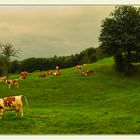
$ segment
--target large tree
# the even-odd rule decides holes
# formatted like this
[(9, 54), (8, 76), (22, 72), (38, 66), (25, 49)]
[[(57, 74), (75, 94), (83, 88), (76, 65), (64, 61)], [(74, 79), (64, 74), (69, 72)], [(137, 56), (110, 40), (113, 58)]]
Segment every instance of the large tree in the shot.
[(14, 57), (18, 57), (18, 55), (20, 50), (19, 49), (15, 49), (13, 45), (9, 43), (0, 43), (1, 54), (3, 58), (3, 62), (2, 67), (4, 72), (8, 79), (10, 67), (11, 62), (11, 58)]
[(113, 12), (111, 13), (109, 17), (104, 20), (103, 21), (101, 27), (101, 33), (99, 38), (100, 44), (100, 48), (106, 53), (114, 56), (116, 64), (116, 68), (120, 71), (122, 71), (126, 73), (130, 73), (131, 71), (131, 63), (133, 59), (132, 60), (132, 55), (138, 60), (138, 55), (140, 51), (140, 8), (138, 8), (131, 6), (117, 6)]

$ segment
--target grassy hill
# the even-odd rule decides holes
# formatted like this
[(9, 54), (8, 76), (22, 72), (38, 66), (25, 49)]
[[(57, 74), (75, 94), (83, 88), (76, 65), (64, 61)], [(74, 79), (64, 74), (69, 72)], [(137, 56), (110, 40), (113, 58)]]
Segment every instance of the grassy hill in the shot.
[[(140, 78), (136, 76), (135, 77), (127, 78), (123, 77), (113, 70), (113, 58), (106, 58), (95, 63), (84, 66), (84, 69), (91, 69), (95, 72), (93, 74), (86, 76), (82, 76), (80, 73), (76, 72), (74, 67), (72, 68), (62, 69), (62, 76), (48, 76), (44, 78), (38, 78), (39, 72), (30, 73), (27, 79), (20, 82), (20, 88), (18, 89), (14, 88), (10, 89), (4, 83), (0, 83), (0, 97), (24, 94), (27, 97), (29, 104), (28, 110), (24, 109), (24, 117), (20, 118), (16, 117), (14, 111), (10, 111), (5, 113), (5, 118), (0, 121), (0, 134), (139, 134), (140, 126)], [(10, 78), (17, 78), (19, 75), (11, 75)]]

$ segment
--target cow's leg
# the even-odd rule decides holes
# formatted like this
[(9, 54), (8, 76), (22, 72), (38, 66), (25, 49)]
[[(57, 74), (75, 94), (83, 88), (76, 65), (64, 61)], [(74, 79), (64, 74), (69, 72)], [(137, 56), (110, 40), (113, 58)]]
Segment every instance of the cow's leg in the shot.
[(19, 84), (16, 84), (16, 87), (19, 88)]
[(9, 83), (9, 88), (10, 90), (11, 86)]
[(21, 117), (23, 117), (23, 109), (21, 112)]
[(16, 109), (16, 117), (17, 117), (19, 113)]
[(17, 111), (16, 115), (17, 117), (20, 113), (21, 117), (23, 117), (23, 108), (22, 107), (18, 107), (18, 109), (16, 109), (16, 113)]
[(20, 107), (19, 112), (21, 115), (22, 118), (23, 116), (23, 109), (24, 108)]
[(18, 110), (16, 110), (16, 116), (19, 116), (21, 113), (21, 117), (23, 117), (23, 112)]
[(2, 119), (4, 115), (4, 110), (2, 108), (0, 111), (0, 119)]

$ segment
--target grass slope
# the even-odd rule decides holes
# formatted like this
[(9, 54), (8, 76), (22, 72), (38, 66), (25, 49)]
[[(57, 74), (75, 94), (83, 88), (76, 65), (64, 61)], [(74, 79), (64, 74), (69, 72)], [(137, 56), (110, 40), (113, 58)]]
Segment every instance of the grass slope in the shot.
[[(47, 76), (46, 78), (42, 78), (38, 77), (39, 72), (30, 73), (27, 79), (20, 82), (20, 88), (18, 89), (14, 88), (10, 89), (4, 83), (0, 83), (0, 97), (23, 94), (27, 97), (29, 104), (28, 111), (25, 107), (24, 117), (22, 118), (15, 117), (15, 111), (10, 111), (5, 113), (5, 118), (0, 121), (0, 134), (138, 134), (140, 131), (140, 86), (140, 82), (139, 77), (127, 78), (122, 77), (116, 72), (114, 70), (112, 66), (113, 60), (112, 58), (110, 58), (91, 64), (86, 65), (83, 69), (93, 69), (94, 73), (87, 76), (83, 76), (76, 72), (74, 68), (62, 69), (62, 76)], [(17, 78), (19, 75), (11, 75), (10, 79), (11, 78)]]

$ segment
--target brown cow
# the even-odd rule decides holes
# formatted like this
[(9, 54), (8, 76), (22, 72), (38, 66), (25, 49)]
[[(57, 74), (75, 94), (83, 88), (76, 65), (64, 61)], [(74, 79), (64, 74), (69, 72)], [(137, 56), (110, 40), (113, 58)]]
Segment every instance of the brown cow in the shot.
[(28, 77), (28, 72), (24, 71), (25, 72), (20, 72), (19, 80), (20, 79), (21, 80), (26, 79), (27, 75)]
[(27, 76), (28, 74), (28, 72), (24, 71), (25, 72), (20, 72), (20, 76)]
[(15, 86), (15, 87), (19, 88), (19, 79), (15, 79), (13, 80), (5, 80), (5, 83), (8, 84), (9, 88), (11, 88), (11, 86)]
[(20, 75), (19, 78), (21, 80), (26, 79), (26, 76), (24, 75)]
[(61, 75), (61, 74), (60, 70), (56, 70), (53, 74), (55, 76)]
[(10, 110), (14, 110), (18, 113), (15, 115), (21, 114), (19, 115), (23, 116), (23, 103), (22, 98), (24, 97), (26, 104), (27, 106), (28, 104), (26, 97), (24, 95), (20, 95), (18, 96), (12, 96), (10, 97), (0, 98), (0, 120), (4, 115), (4, 111)]
[(40, 73), (39, 77), (46, 77), (46, 73)]
[(50, 70), (48, 70), (47, 73), (47, 75), (52, 75), (52, 71)]
[(83, 71), (82, 74), (83, 75), (90, 75), (88, 74), (93, 73), (93, 70), (85, 70), (87, 71)]

